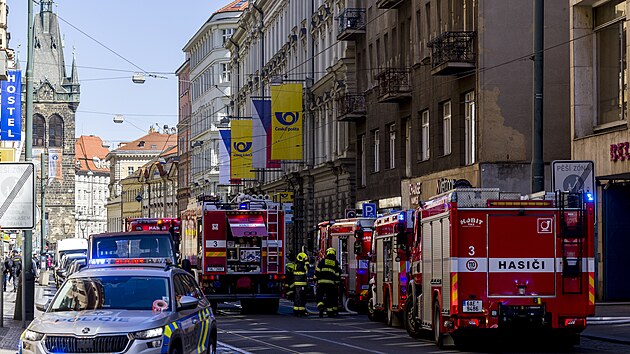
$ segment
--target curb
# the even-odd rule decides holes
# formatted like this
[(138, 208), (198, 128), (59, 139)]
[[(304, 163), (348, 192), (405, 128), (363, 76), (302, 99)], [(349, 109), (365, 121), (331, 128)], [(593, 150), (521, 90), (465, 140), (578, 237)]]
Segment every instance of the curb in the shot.
[(594, 335), (585, 334), (581, 334), (580, 337), (589, 339), (594, 340), (601, 341), (618, 344), (630, 345), (630, 340), (618, 339), (609, 337), (605, 337)]

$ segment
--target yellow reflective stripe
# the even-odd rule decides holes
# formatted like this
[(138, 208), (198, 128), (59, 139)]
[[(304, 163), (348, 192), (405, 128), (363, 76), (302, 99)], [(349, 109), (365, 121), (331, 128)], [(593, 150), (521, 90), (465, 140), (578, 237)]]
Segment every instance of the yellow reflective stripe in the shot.
[(319, 281), (318, 279), (318, 283), (322, 284), (326, 283), (324, 284), (332, 284), (336, 283), (335, 281), (331, 280), (324, 279), (320, 279)]
[(164, 335), (166, 338), (170, 338), (172, 334), (172, 331), (170, 323), (169, 325), (166, 325), (164, 331)]
[(178, 329), (179, 328), (176, 322), (173, 322), (172, 324), (174, 328), (174, 330)]
[(308, 284), (305, 282), (295, 282), (294, 284), (297, 286), (305, 286)]
[(222, 252), (206, 252), (205, 255), (207, 257), (224, 257), (226, 256), (226, 252), (224, 251)]

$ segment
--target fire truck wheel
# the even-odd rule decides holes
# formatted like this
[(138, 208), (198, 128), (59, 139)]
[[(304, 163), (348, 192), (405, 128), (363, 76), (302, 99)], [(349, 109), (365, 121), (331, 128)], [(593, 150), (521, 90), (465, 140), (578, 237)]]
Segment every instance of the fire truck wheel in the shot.
[(440, 309), (439, 305), (436, 300), (436, 302), (434, 308), (434, 316), (433, 325), (434, 339), (438, 348), (441, 349), (445, 346), (444, 345), (443, 336), (441, 332), (441, 326), (440, 322), (441, 320), (440, 313)]
[(413, 297), (407, 297), (405, 304), (404, 320), (405, 328), (410, 336), (410, 337), (415, 338), (420, 338), (420, 330), (417, 321), (415, 317), (415, 309), (413, 301)]

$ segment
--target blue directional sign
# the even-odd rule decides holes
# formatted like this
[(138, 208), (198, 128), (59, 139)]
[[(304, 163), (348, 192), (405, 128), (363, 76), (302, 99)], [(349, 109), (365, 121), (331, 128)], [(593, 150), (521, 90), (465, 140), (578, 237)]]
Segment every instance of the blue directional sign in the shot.
[(362, 206), (362, 213), (363, 217), (374, 218), (376, 218), (377, 214), (377, 207), (375, 203), (364, 203)]

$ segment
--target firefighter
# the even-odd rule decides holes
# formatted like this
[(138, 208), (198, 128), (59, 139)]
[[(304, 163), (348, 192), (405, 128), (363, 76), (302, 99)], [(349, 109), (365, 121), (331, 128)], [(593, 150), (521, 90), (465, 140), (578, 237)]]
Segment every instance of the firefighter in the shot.
[(296, 257), (295, 268), (293, 272), (294, 298), (294, 303), (293, 310), (294, 316), (303, 316), (309, 314), (306, 310), (306, 298), (307, 276), (307, 272), (309, 264), (308, 257), (304, 252), (300, 252)]
[(336, 258), (336, 251), (333, 247), (326, 250), (326, 257), (319, 261), (315, 270), (315, 278), (317, 282), (317, 305), (319, 312), (319, 316), (322, 317), (325, 309), (328, 316), (333, 317), (337, 315), (338, 309), (338, 288), (340, 281), (340, 275), (341, 271), (339, 263)]
[(293, 253), (290, 253), (285, 268), (285, 281), (284, 286), (285, 294), (285, 298), (291, 301), (295, 300), (294, 299), (294, 272), (296, 267), (295, 258)]

